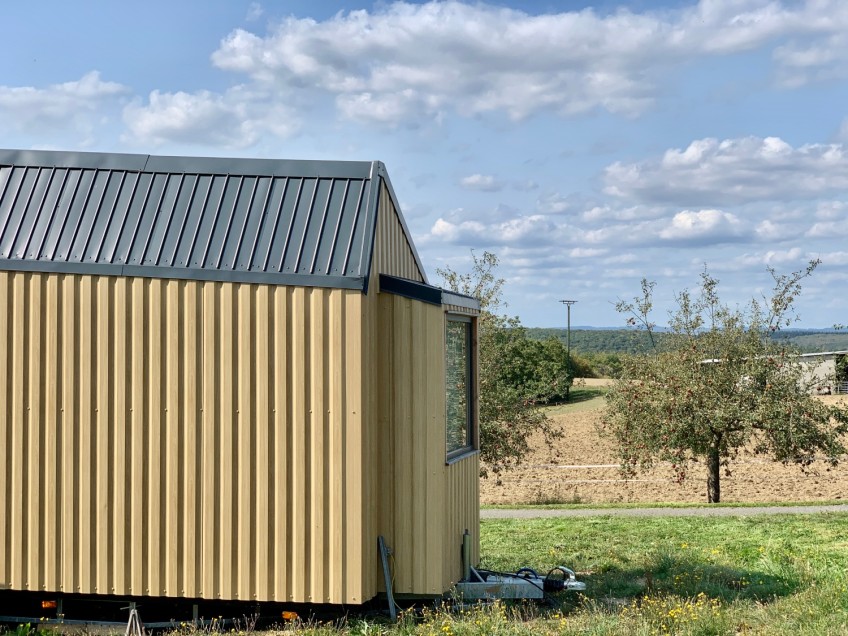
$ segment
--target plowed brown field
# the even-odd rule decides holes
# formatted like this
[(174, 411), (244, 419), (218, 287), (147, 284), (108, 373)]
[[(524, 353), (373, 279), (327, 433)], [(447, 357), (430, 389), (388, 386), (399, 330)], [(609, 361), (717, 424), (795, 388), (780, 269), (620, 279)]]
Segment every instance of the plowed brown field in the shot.
[[(618, 470), (614, 451), (610, 443), (599, 436), (596, 428), (604, 403), (601, 397), (589, 401), (551, 409), (551, 417), (564, 435), (550, 448), (541, 439), (534, 439), (532, 451), (521, 467), (501, 475), (500, 486), (494, 478), (481, 479), (481, 501), (485, 504), (495, 504), (661, 502), (699, 503), (706, 501), (706, 473), (702, 465), (694, 466), (684, 484), (676, 484), (670, 466), (661, 465), (630, 480), (623, 480)], [(848, 457), (834, 469), (823, 462), (817, 462), (805, 474), (796, 467), (783, 465), (748, 454), (742, 454), (730, 467), (731, 475), (722, 477), (722, 502), (781, 502), (820, 501), (848, 499)], [(827, 396), (819, 399), (848, 403), (846, 396)]]

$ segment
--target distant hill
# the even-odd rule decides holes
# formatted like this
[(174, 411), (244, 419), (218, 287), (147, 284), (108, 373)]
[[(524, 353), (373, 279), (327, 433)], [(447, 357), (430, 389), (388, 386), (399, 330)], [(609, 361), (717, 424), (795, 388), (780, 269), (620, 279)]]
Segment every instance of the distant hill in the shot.
[(848, 351), (848, 333), (841, 331), (839, 332), (831, 330), (785, 330), (777, 333), (775, 337), (781, 339), (785, 338), (800, 350), (805, 353), (809, 353), (829, 351)]
[[(641, 351), (650, 346), (646, 334), (639, 330), (581, 328), (571, 329), (571, 349), (578, 353), (620, 353)], [(803, 353), (811, 353), (829, 351), (848, 351), (848, 331), (789, 329), (778, 332), (775, 337), (789, 342)], [(528, 337), (542, 340), (553, 337), (566, 342), (567, 330), (563, 328), (527, 328)], [(663, 332), (657, 332), (654, 337), (661, 341), (664, 336)]]

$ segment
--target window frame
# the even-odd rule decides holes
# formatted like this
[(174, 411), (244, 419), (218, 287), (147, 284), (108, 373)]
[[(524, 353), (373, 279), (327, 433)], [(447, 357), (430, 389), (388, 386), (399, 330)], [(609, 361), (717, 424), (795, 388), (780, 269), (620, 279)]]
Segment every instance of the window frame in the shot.
[[(477, 362), (476, 358), (477, 348), (476, 330), (477, 326), (476, 316), (451, 313), (445, 313), (445, 448), (446, 464), (451, 464), (468, 456), (479, 452), (479, 440), (477, 420)], [(448, 358), (447, 333), (450, 322), (465, 324), (467, 327), (465, 331), (467, 357), (465, 361), (466, 373), (466, 444), (450, 450), (448, 443), (449, 404), (447, 380)]]

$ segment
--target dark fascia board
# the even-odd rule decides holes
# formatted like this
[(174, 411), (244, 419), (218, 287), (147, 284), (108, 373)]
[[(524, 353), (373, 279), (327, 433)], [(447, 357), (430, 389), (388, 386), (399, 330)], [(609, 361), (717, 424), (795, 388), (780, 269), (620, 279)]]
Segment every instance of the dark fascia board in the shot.
[(125, 170), (142, 172), (239, 175), (250, 176), (284, 176), (291, 177), (368, 179), (373, 172), (372, 162), (349, 161), (290, 160), (233, 158), (165, 156), (134, 154), (83, 152), (64, 152), (29, 150), (10, 150), (0, 149), (0, 165), (23, 165), (35, 167), (57, 167)]
[(479, 300), (473, 297), (446, 290), (442, 290), (442, 301), (444, 304), (448, 304), (472, 310), (480, 311), (480, 304)]
[(423, 283), (380, 273), (380, 291), (440, 306), (445, 305), (453, 305), (479, 311), (479, 302), (471, 297), (455, 293)]
[(380, 291), (440, 306), (442, 305), (442, 290), (424, 283), (384, 274), (380, 274)]
[[(381, 180), (385, 183), (397, 215), (417, 265), (425, 284), (429, 284), (426, 272), (413, 241), (412, 236), (406, 223), (397, 198), (388, 175), (385, 165), (379, 161), (373, 161), (372, 183)], [(378, 175), (381, 179), (375, 179)]]
[(364, 291), (367, 277), (349, 277), (303, 274), (258, 272), (254, 271), (231, 271), (204, 269), (89, 263), (82, 263), (59, 261), (32, 261), (8, 259), (0, 259), (0, 271), (13, 271), (131, 277), (259, 284), (346, 289)]

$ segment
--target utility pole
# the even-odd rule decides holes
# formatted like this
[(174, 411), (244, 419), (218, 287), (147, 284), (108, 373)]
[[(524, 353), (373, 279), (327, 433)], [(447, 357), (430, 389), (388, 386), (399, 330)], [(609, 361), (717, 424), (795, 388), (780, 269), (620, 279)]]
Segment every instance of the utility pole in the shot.
[(566, 368), (567, 374), (566, 397), (566, 402), (570, 401), (570, 387), (573, 379), (571, 369), (570, 349), (571, 347), (571, 333), (570, 318), (571, 306), (577, 302), (576, 300), (559, 300), (562, 304), (566, 305), (567, 311), (567, 361)]

